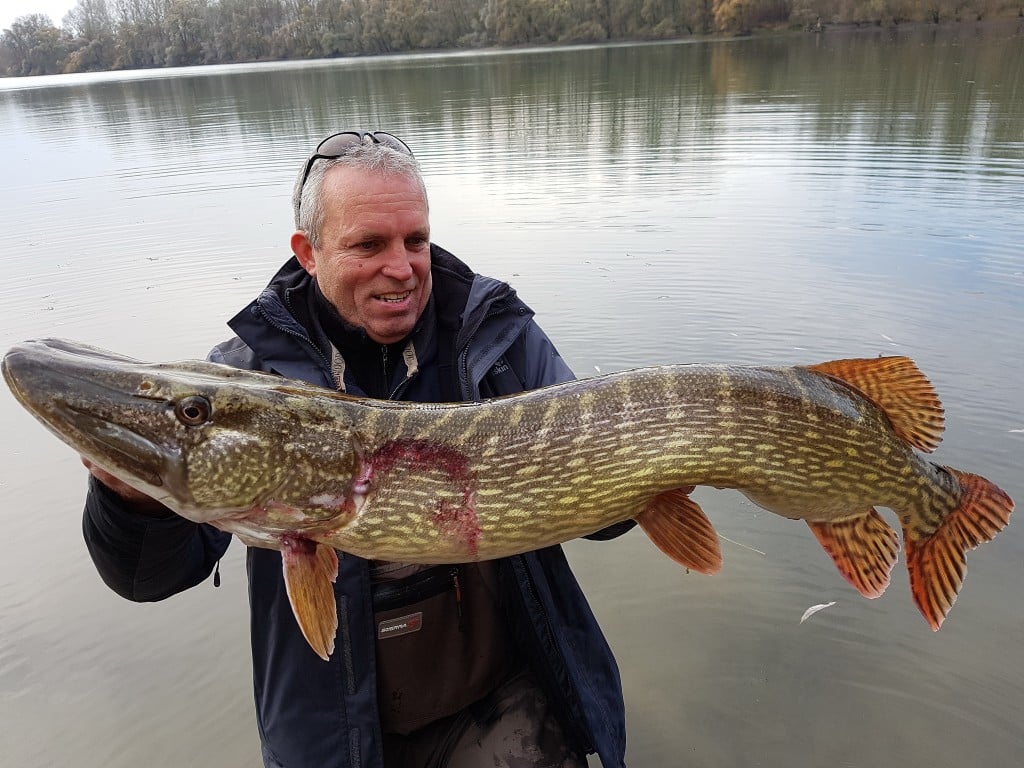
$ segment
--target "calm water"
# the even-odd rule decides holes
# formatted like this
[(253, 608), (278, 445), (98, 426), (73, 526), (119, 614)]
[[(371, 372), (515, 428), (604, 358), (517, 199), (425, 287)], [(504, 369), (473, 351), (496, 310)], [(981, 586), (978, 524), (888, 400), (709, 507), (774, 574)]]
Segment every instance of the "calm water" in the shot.
[[(758, 40), (234, 67), (0, 82), (0, 293), (4, 315), (0, 348), (30, 337), (61, 335), (152, 360), (201, 356), (226, 334), (222, 322), (259, 289), (288, 253), (290, 184), (298, 164), (319, 137), (345, 127), (382, 127), (405, 137), (423, 162), (431, 195), (434, 238), (481, 270), (514, 283), (579, 375), (663, 362), (714, 361), (787, 364), (890, 353), (911, 354), (931, 377), (947, 405), (948, 431), (937, 460), (985, 473), (1021, 501), (1024, 491), (1024, 30), (1012, 27)], [(620, 660), (627, 695), (630, 765), (732, 767), (1017, 766), (1024, 751), (1024, 529), (1019, 522), (974, 554), (962, 597), (942, 631), (933, 635), (912, 605), (902, 563), (883, 599), (865, 601), (843, 582), (804, 525), (757, 510), (736, 493), (699, 490), (698, 497), (724, 538), (725, 568), (714, 578), (684, 573), (636, 532), (611, 544), (572, 543), (569, 553)], [(78, 530), (85, 475), (75, 456), (31, 420), (4, 390), (0, 394), (0, 502), (5, 544), (0, 562), (0, 753), (5, 764), (24, 766), (254, 766), (258, 753), (251, 699), (242, 547), (230, 549), (219, 591), (208, 584), (160, 605), (132, 605), (109, 593), (92, 569)], [(808, 606), (836, 602), (800, 625)]]

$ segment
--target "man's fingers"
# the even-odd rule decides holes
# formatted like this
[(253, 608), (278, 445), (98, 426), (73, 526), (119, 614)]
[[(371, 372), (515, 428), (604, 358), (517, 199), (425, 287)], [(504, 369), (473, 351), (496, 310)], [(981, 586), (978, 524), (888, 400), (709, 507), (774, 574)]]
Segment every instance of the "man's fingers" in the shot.
[(81, 460), (83, 464), (94, 477), (115, 493), (127, 501), (136, 504), (162, 506), (156, 500), (132, 487), (97, 465), (82, 455)]

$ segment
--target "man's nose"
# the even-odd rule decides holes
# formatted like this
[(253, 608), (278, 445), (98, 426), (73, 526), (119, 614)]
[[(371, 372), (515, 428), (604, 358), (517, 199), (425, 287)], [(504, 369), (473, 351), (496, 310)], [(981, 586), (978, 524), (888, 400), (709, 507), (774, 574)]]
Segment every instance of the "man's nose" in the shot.
[(385, 261), (381, 268), (381, 272), (397, 280), (406, 280), (412, 277), (413, 273), (410, 254), (406, 248), (404, 242), (400, 241), (390, 245), (382, 255)]

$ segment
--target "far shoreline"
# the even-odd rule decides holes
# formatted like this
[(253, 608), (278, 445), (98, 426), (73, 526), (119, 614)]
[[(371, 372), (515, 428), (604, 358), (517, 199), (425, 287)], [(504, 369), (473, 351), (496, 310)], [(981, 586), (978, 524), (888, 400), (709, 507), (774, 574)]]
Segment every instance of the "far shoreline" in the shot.
[(0, 76), (0, 84), (15, 85), (17, 81), (122, 73), (142, 77), (142, 73), (155, 73), (239, 65), (329, 62), (336, 61), (368, 61), (398, 57), (493, 54), (565, 49), (688, 43), (726, 42), (803, 35), (816, 35), (824, 38), (886, 32), (891, 34), (903, 31), (916, 32), (929, 29), (944, 33), (954, 31), (1007, 28), (1013, 36), (1024, 35), (1024, 6), (1017, 16), (1007, 15), (983, 19), (963, 20), (949, 19), (936, 21), (910, 20), (878, 20), (872, 21), (799, 24), (792, 23), (758, 27), (739, 33), (686, 34), (663, 37), (642, 36), (600, 40), (583, 40), (534, 43), (418, 49), (372, 53), (347, 53), (334, 56), (304, 58), (300, 57), (260, 57), (228, 62), (214, 62), (167, 66), (96, 69), (46, 74)]

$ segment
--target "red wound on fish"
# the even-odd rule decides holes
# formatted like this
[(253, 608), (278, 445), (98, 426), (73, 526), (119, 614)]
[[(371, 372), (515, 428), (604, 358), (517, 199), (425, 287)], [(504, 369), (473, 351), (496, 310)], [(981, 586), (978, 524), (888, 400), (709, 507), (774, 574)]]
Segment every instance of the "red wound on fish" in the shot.
[(414, 468), (438, 469), (447, 475), (460, 501), (456, 503), (442, 498), (438, 503), (438, 508), (431, 520), (443, 535), (464, 543), (467, 553), (473, 556), (477, 553), (481, 532), (475, 508), (476, 478), (470, 469), (468, 460), (465, 454), (446, 445), (422, 440), (399, 440), (388, 442), (366, 457), (354, 485), (360, 493), (371, 493), (374, 483), (394, 470), (400, 464), (410, 465)]
[(286, 590), (292, 609), (303, 635), (311, 647), (322, 659), (327, 660), (333, 651), (338, 624), (336, 601), (332, 584), (336, 581), (338, 573), (338, 555), (332, 547), (292, 535), (283, 535), (281, 539), (282, 562)]
[(475, 557), (478, 551), (478, 544), (481, 533), (480, 527), (475, 509), (465, 500), (462, 505), (453, 504), (445, 500), (440, 500), (438, 510), (433, 516), (432, 521), (442, 534), (450, 538), (463, 541), (469, 554)]
[(808, 370), (827, 375), (852, 387), (879, 406), (888, 418), (897, 435), (912, 446), (926, 452), (934, 451), (940, 442), (944, 428), (944, 409), (932, 385), (911, 359), (903, 356), (837, 360), (809, 366)]
[(896, 533), (873, 507), (867, 514), (839, 522), (808, 522), (809, 527), (835, 564), (841, 575), (866, 598), (879, 598), (889, 585), (891, 572), (898, 558), (899, 541)]
[(465, 454), (444, 444), (421, 440), (397, 440), (385, 443), (366, 457), (366, 471), (371, 473), (367, 480), (371, 480), (373, 474), (390, 472), (400, 462), (408, 462), (417, 467), (440, 468), (448, 474), (454, 482), (469, 482), (471, 475), (468, 468), (468, 461)]
[(717, 532), (697, 503), (688, 497), (687, 489), (680, 488), (664, 492), (651, 499), (643, 511), (634, 518), (654, 544), (664, 553), (681, 565), (701, 573), (712, 574), (721, 569), (722, 561)]
[(912, 595), (917, 606), (934, 631), (938, 630), (955, 601), (966, 572), (966, 551), (990, 540), (1006, 526), (1014, 507), (1012, 499), (993, 483), (980, 476), (945, 467), (946, 471), (956, 478), (961, 488), (960, 503), (947, 517), (932, 535), (923, 539), (916, 539), (910, 529), (904, 528), (904, 541)]

